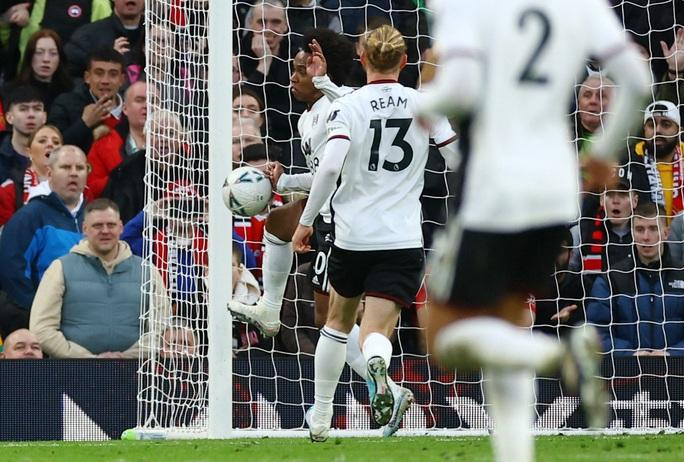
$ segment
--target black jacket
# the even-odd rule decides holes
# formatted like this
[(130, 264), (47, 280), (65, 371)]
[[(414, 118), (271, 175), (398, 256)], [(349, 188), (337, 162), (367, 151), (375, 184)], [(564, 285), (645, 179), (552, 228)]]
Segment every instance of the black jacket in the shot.
[(106, 47), (112, 48), (116, 38), (123, 37), (127, 37), (132, 50), (140, 39), (143, 28), (142, 20), (137, 29), (130, 30), (125, 28), (118, 17), (113, 14), (110, 17), (82, 26), (75, 31), (72, 36), (70, 41), (66, 44), (65, 50), (68, 60), (71, 75), (75, 77), (82, 77), (86, 68), (89, 54), (95, 50)]
[(144, 179), (146, 163), (145, 150), (142, 150), (129, 156), (111, 172), (108, 182), (101, 196), (110, 199), (116, 203), (120, 210), (120, 216), (123, 223), (127, 222), (138, 214), (144, 208), (145, 202), (145, 190)]
[(38, 91), (44, 104), (45, 112), (49, 114), (54, 100), (60, 95), (73, 89), (73, 82), (66, 87), (57, 83), (53, 80), (52, 82), (42, 82), (37, 80), (32, 76), (28, 82), (24, 82), (17, 80), (7, 83), (2, 89), (1, 95), (4, 102), (7, 101), (9, 96), (17, 87), (29, 84)]
[(52, 124), (58, 127), (63, 134), (64, 144), (72, 144), (78, 146), (87, 154), (93, 142), (93, 131), (83, 121), (81, 117), (85, 106), (95, 102), (86, 83), (80, 83), (70, 92), (62, 94), (55, 99), (48, 117), (48, 123)]
[(29, 158), (17, 153), (11, 143), (12, 132), (10, 131), (0, 133), (0, 184), (9, 179), (23, 186), (25, 170), (30, 164)]

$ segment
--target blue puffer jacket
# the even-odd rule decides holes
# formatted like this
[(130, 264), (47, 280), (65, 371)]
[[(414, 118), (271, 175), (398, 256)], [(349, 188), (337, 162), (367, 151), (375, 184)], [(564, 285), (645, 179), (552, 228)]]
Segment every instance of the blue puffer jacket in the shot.
[(10, 221), (5, 225), (0, 238), (0, 285), (10, 299), (26, 310), (30, 310), (36, 290), (43, 274), (53, 260), (67, 254), (81, 239), (85, 203), (82, 204), (75, 217), (71, 214), (57, 194), (53, 192), (49, 195), (36, 197), (15, 213)]
[[(598, 325), (601, 336), (603, 350), (618, 356), (632, 356), (637, 349), (664, 349), (671, 355), (684, 356), (684, 269), (660, 269), (659, 263), (654, 266), (645, 266), (639, 262), (635, 272), (633, 263), (630, 258), (615, 265), (608, 275), (599, 277), (594, 284), (587, 305), (587, 322)], [(662, 261), (662, 268), (672, 268), (682, 265), (674, 264), (666, 254)]]

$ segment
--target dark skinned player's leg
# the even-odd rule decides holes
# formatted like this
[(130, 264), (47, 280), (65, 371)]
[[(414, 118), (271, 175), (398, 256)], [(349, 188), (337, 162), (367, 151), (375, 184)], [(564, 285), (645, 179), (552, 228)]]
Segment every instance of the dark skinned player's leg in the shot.
[(248, 305), (234, 301), (229, 302), (229, 310), (237, 319), (253, 324), (267, 337), (274, 337), (280, 330), (280, 312), (284, 293), (293, 260), (293, 249), (290, 241), (305, 206), (305, 200), (299, 200), (274, 209), (268, 215), (264, 235), (264, 256), (262, 264), (262, 269), (264, 293), (255, 306)]
[(303, 199), (285, 204), (270, 211), (266, 223), (266, 230), (272, 235), (285, 242), (290, 242), (306, 204), (306, 199)]

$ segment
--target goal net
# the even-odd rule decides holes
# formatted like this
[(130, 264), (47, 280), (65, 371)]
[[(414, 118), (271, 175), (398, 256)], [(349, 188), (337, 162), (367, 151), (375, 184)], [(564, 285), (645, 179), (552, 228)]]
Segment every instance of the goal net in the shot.
[[(175, 309), (171, 320), (156, 320), (166, 325), (161, 341), (150, 337), (140, 355), (138, 431), (141, 436), (186, 438), (254, 434), (304, 434), (304, 412), (313, 402), (313, 354), (319, 333), (314, 324), (313, 294), (308, 275), (312, 259), (297, 255), (285, 296), (280, 334), (272, 340), (263, 338), (250, 326), (234, 322), (231, 333), (225, 303), (230, 297), (232, 276), (228, 264), (231, 253), (259, 280), (264, 217), (233, 218), (233, 249), (228, 238), (232, 223), (220, 201), (221, 184), (230, 168), (228, 141), (230, 135), (233, 161), (241, 162), (247, 154), (281, 162), (290, 173), (305, 171), (296, 120), (305, 108), (288, 90), (290, 66), (305, 30), (312, 26), (332, 28), (357, 41), (368, 29), (387, 22), (398, 28), (407, 40), (409, 64), (400, 77), (402, 84), (418, 87), (433, 72), (429, 17), (424, 0), (370, 0), (266, 1), (150, 0), (146, 2), (146, 76), (149, 87), (148, 155), (146, 181), (145, 262), (160, 270)], [(414, 307), (403, 311), (395, 333), (391, 374), (396, 382), (414, 391), (417, 403), (406, 414), (400, 434), (430, 431), (485, 433), (491, 426), (481, 375), (439, 369), (428, 360), (421, 322), (426, 313), (425, 300), (419, 299)], [(593, 281), (609, 268), (600, 265), (609, 242), (602, 238), (610, 221), (600, 195), (585, 194), (577, 198), (582, 214), (567, 243), (568, 252), (549, 281), (555, 296), (530, 300), (537, 319), (529, 333), (561, 338), (586, 320), (590, 302), (602, 299), (610, 311), (618, 294), (610, 283), (607, 294), (592, 293)], [(613, 346), (606, 352), (602, 376), (611, 392), (611, 428), (639, 431), (681, 428), (683, 423), (684, 363), (675, 356), (632, 356), (619, 349), (615, 329), (607, 328)], [(650, 64), (654, 74), (653, 100), (666, 99), (679, 106), (682, 69), (672, 44), (681, 21), (678, 0), (613, 2), (613, 9)], [(590, 62), (577, 84), (574, 99), (568, 102), (568, 122), (579, 157), (609, 109), (612, 82)], [(556, 377), (538, 377), (536, 385), (536, 428), (541, 432), (580, 430), (586, 426), (578, 398), (566, 391)], [(343, 434), (378, 433), (370, 417), (366, 384), (346, 367), (336, 394), (333, 426)], [(456, 172), (450, 172), (433, 152), (427, 166), (423, 205), (425, 244), (429, 254), (433, 234), (446, 223)], [(654, 329), (683, 329), (684, 311), (658, 318), (615, 321), (623, 327), (634, 327), (639, 342), (642, 321)], [(351, 73), (351, 86), (365, 83), (359, 63)], [(642, 133), (624, 144), (635, 163), (634, 147)], [(632, 164), (624, 163), (625, 176), (632, 182)], [(663, 301), (662, 290), (644, 295)], [(638, 279), (633, 269), (626, 273), (629, 280)], [(615, 244), (631, 250), (631, 241)], [(521, 306), (521, 319), (530, 308)], [(626, 298), (641, 299), (633, 292)]]

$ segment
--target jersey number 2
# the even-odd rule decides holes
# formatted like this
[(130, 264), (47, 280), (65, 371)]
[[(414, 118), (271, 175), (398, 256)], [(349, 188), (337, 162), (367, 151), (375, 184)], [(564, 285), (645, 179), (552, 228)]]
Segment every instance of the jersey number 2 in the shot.
[[(397, 162), (392, 162), (385, 160), (382, 165), (382, 169), (394, 172), (402, 171), (408, 167), (412, 160), (413, 156), (413, 150), (411, 146), (405, 139), (407, 133), (412, 122), (412, 118), (399, 118), (395, 119), (386, 119), (385, 128), (397, 128), (399, 129), (391, 145), (400, 148), (403, 152), (403, 157)], [(369, 171), (378, 171), (379, 151), (382, 136), (382, 132), (383, 128), (381, 119), (375, 119), (370, 121), (370, 128), (374, 131), (368, 167)]]
[(518, 25), (520, 29), (526, 28), (530, 21), (536, 21), (541, 27), (541, 33), (535, 49), (529, 58), (519, 77), (519, 82), (524, 83), (544, 84), (548, 83), (548, 76), (541, 73), (535, 68), (536, 62), (546, 46), (551, 34), (551, 23), (548, 17), (543, 11), (536, 9), (526, 9), (519, 18)]

